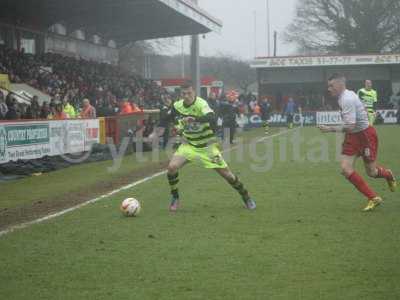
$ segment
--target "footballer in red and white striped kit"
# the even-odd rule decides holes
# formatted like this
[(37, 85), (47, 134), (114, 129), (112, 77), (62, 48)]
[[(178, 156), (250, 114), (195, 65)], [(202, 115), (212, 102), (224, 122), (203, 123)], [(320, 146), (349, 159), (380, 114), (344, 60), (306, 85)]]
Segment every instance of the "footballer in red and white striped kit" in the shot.
[(382, 178), (386, 180), (391, 191), (394, 192), (397, 184), (392, 171), (377, 164), (378, 142), (378, 137), (375, 128), (369, 125), (368, 117), (368, 113), (364, 105), (356, 94), (346, 88), (346, 78), (339, 74), (335, 74), (329, 78), (328, 85), (328, 89), (332, 96), (339, 98), (338, 103), (341, 109), (342, 119), (344, 124), (341, 126), (327, 126), (323, 125), (319, 127), (322, 132), (345, 132), (345, 138), (342, 149), (341, 165), (342, 173), (367, 199), (368, 203), (363, 211), (372, 211), (383, 202), (382, 198), (375, 193), (367, 183), (355, 170), (355, 163), (358, 157), (362, 157), (367, 174), (373, 178)]

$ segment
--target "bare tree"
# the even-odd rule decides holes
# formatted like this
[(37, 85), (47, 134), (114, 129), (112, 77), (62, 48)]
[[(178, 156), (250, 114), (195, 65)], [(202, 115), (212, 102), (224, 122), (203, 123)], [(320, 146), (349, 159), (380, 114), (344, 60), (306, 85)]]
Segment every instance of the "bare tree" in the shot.
[(143, 73), (143, 68), (145, 56), (152, 55), (150, 56), (156, 55), (175, 45), (176, 41), (174, 38), (165, 38), (163, 39), (159, 39), (148, 41), (138, 41), (129, 43), (123, 47), (119, 49), (119, 59), (120, 67), (124, 70), (130, 72), (139, 74)]
[(247, 92), (250, 85), (256, 82), (256, 71), (250, 68), (250, 63), (230, 55), (226, 54), (222, 54), (212, 57), (201, 57), (201, 73), (207, 75), (211, 75), (215, 77), (224, 82), (226, 86), (240, 89), (245, 92)]
[(295, 19), (285, 32), (285, 41), (297, 44), (302, 52), (311, 53), (316, 52), (321, 53), (373, 53), (392, 52), (400, 50), (400, 0), (300, 0), (297, 9)]
[[(256, 82), (256, 71), (250, 68), (250, 62), (242, 60), (231, 55), (221, 53), (217, 56), (207, 57), (200, 57), (200, 67), (202, 76), (213, 76), (218, 80), (223, 81), (226, 87), (231, 88), (240, 89), (245, 92), (247, 91), (250, 85)], [(181, 55), (165, 56), (167, 55), (153, 55), (151, 62), (152, 74), (154, 78), (177, 78), (181, 77), (182, 58)], [(190, 56), (185, 55), (185, 71), (186, 77), (190, 77)]]

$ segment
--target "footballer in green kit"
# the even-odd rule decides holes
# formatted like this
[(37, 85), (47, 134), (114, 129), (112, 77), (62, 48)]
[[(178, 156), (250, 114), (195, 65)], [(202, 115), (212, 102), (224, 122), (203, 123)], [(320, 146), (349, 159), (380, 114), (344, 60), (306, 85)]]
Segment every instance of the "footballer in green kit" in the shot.
[(375, 107), (378, 101), (378, 96), (376, 91), (372, 87), (372, 81), (370, 80), (365, 80), (365, 88), (360, 89), (357, 94), (367, 109), (369, 122), (370, 126), (373, 126), (375, 122), (376, 116), (376, 114)]
[(180, 204), (180, 197), (178, 188), (179, 178), (179, 170), (186, 164), (190, 162), (198, 163), (208, 169), (213, 169), (225, 179), (241, 196), (246, 208), (252, 211), (257, 207), (242, 183), (236, 175), (232, 173), (225, 161), (221, 153), (218, 140), (216, 136), (216, 117), (214, 112), (205, 100), (196, 96), (192, 83), (188, 81), (181, 87), (183, 99), (175, 102), (168, 116), (169, 121), (175, 121), (178, 132), (182, 137), (184, 141), (179, 147), (173, 156), (168, 166), (168, 180), (171, 190), (172, 199), (169, 208), (171, 212), (176, 212)]

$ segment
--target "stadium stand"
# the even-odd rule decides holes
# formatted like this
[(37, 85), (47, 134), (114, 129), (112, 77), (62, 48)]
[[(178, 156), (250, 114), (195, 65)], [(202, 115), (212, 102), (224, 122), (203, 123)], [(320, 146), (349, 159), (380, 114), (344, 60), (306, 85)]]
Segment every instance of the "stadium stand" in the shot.
[(26, 54), (22, 51), (13, 50), (5, 48), (0, 48), (0, 68), (3, 73), (9, 74), (11, 82), (16, 83), (24, 82), (50, 95), (55, 102), (66, 100), (76, 108), (82, 107), (82, 100), (86, 98), (90, 99), (91, 103), (100, 111), (105, 107), (114, 106), (119, 107), (119, 103), (124, 99), (128, 99), (140, 107), (148, 109), (157, 108), (159, 105), (163, 91), (154, 81), (144, 79), (138, 75), (128, 74), (121, 71), (117, 66), (77, 59), (56, 54), (48, 53), (40, 55), (36, 55)]
[[(120, 108), (119, 104), (125, 99), (134, 107), (149, 109), (158, 107), (163, 92), (154, 81), (144, 79), (138, 75), (123, 73), (118, 67), (119, 49), (132, 42), (158, 38), (198, 34), (221, 30), (221, 22), (208, 14), (191, 0), (118, 0), (114, 1), (104, 0), (76, 1), (44, 0), (38, 5), (33, 2), (18, 0), (4, 0), (0, 16), (0, 74), (9, 74), (12, 83), (25, 83), (49, 95), (56, 102), (66, 100), (76, 108), (80, 107), (83, 99), (88, 98), (96, 109), (99, 116), (112, 114)], [(24, 118), (24, 108), (17, 106), (17, 118)], [(39, 105), (45, 100), (39, 98)], [(45, 104), (43, 110), (49, 110)], [(55, 106), (49, 103), (51, 109)]]

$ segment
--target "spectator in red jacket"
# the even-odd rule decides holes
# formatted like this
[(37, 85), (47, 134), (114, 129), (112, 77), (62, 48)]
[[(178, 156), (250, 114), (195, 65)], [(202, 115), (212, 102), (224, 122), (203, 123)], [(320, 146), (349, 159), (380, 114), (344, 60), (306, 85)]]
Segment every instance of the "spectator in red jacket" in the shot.
[(133, 109), (131, 105), (128, 101), (127, 99), (124, 99), (121, 105), (120, 114), (122, 115), (129, 114), (133, 113)]
[(91, 105), (89, 99), (84, 99), (83, 102), (83, 108), (81, 114), (80, 112), (80, 117), (82, 118), (86, 118), (95, 119), (96, 117), (96, 112), (95, 108)]
[(48, 116), (49, 119), (58, 120), (64, 120), (68, 119), (68, 118), (67, 114), (62, 110), (64, 110), (63, 105), (61, 102), (57, 102), (54, 107), (53, 112), (52, 114)]

